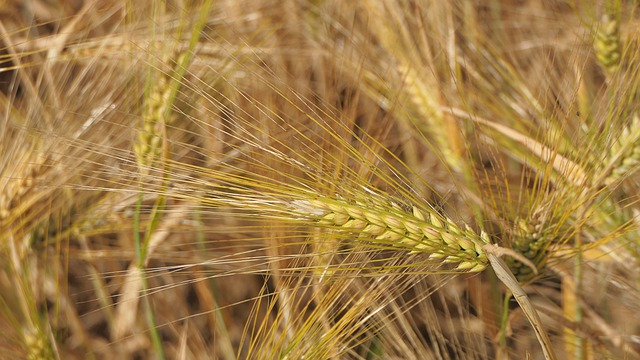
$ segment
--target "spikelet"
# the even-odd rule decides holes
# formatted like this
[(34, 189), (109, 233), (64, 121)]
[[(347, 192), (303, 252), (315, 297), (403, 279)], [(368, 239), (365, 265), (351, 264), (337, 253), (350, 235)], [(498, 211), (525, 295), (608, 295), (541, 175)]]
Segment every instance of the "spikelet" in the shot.
[(596, 57), (600, 66), (610, 75), (615, 73), (619, 67), (621, 55), (621, 42), (620, 37), (619, 22), (610, 15), (604, 15), (598, 26), (595, 36), (594, 42), (594, 46)]
[(328, 197), (317, 197), (310, 200), (294, 200), (291, 207), (300, 217), (314, 220), (322, 227), (358, 234), (359, 238), (376, 246), (400, 250), (406, 250), (412, 253), (427, 253), (431, 259), (457, 264), (456, 269), (479, 273), (487, 267), (488, 261), (482, 247), (490, 242), (486, 234), (479, 235), (469, 228), (462, 229), (450, 219), (442, 216), (431, 210), (422, 210), (415, 206), (409, 210), (405, 210), (390, 201), (383, 201), (381, 197), (374, 197), (369, 203), (353, 202), (338, 198)]

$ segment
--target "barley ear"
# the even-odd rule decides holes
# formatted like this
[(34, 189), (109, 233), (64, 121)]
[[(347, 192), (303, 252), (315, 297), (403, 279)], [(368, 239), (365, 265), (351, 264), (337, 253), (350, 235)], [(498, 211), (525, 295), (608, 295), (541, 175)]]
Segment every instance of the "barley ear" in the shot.
[(526, 218), (517, 220), (516, 236), (512, 244), (513, 252), (502, 252), (510, 257), (506, 261), (515, 276), (520, 280), (525, 280), (530, 278), (538, 273), (538, 267), (533, 262), (539, 260), (553, 239), (552, 231), (553, 227), (550, 223), (551, 212), (548, 206), (537, 206), (533, 212)]
[(637, 171), (640, 164), (640, 117), (635, 113), (631, 122), (614, 141), (607, 152), (607, 157), (608, 163), (604, 171), (604, 185), (609, 185), (622, 180)]
[[(0, 225), (5, 221), (11, 221), (12, 215), (17, 217), (17, 214), (12, 214), (12, 210), (18, 205), (33, 187), (38, 178), (42, 176), (46, 169), (45, 162), (47, 161), (45, 157), (38, 153), (37, 149), (31, 148), (16, 156), (18, 160), (11, 167), (7, 166), (4, 168), (0, 169), (0, 196)], [(10, 177), (4, 174), (12, 174)]]
[(134, 150), (137, 158), (141, 173), (146, 174), (161, 154), (164, 127), (169, 121), (166, 117), (170, 94), (171, 92), (169, 76), (163, 74), (154, 80), (149, 80), (151, 83), (145, 101), (142, 117), (141, 125), (137, 132), (136, 141), (134, 145)]
[(55, 344), (52, 344), (51, 339), (43, 329), (31, 329), (24, 331), (23, 339), (27, 353), (26, 359), (30, 360), (51, 359), (56, 359)]
[(355, 234), (359, 240), (383, 248), (407, 251), (411, 253), (427, 253), (430, 259), (444, 263), (457, 264), (456, 270), (474, 272), (480, 272), (488, 266), (488, 260), (482, 248), (488, 243), (488, 237), (476, 234), (472, 229), (459, 227), (451, 219), (442, 216), (431, 210), (424, 210), (414, 206), (409, 211), (394, 205), (395, 202), (382, 200), (384, 196), (372, 196), (372, 203), (353, 203), (341, 198), (325, 197), (317, 197), (311, 200), (296, 200), (291, 202), (291, 208), (298, 218), (309, 219), (326, 228), (340, 232)]
[(596, 57), (600, 66), (605, 70), (608, 75), (611, 75), (615, 73), (619, 67), (621, 56), (621, 43), (620, 36), (619, 21), (615, 19), (610, 15), (605, 14), (599, 23), (596, 33), (595, 32), (594, 46)]
[(448, 113), (443, 112), (441, 109), (442, 104), (438, 102), (437, 92), (433, 93), (438, 87), (432, 84), (426, 83), (424, 78), (419, 76), (417, 72), (409, 66), (400, 66), (399, 70), (405, 79), (405, 88), (414, 106), (415, 111), (419, 114), (419, 120), (416, 125), (424, 132), (432, 134), (437, 149), (442, 152), (443, 157), (454, 170), (460, 171), (463, 167), (463, 142), (462, 135), (455, 119)]

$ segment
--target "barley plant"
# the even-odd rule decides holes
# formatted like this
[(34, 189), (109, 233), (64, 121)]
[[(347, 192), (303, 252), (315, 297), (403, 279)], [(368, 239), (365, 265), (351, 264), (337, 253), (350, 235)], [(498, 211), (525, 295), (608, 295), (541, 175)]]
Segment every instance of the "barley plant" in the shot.
[(388, 0), (290, 0), (8, 1), (0, 3), (0, 359), (640, 359), (640, 249), (638, 221), (640, 214), (640, 60), (638, 6), (634, 1)]

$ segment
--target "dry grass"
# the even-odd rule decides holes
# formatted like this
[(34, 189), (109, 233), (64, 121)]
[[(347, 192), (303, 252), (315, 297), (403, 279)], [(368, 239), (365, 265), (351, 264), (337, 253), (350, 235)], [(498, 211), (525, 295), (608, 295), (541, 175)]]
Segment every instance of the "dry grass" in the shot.
[(570, 359), (640, 358), (638, 310), (640, 253), (638, 241), (638, 105), (639, 73), (637, 5), (628, 2), (500, 1), (302, 1), (155, 1), (144, 4), (121, 1), (37, 1), (0, 3), (0, 358), (261, 359), (490, 359), (554, 357)]

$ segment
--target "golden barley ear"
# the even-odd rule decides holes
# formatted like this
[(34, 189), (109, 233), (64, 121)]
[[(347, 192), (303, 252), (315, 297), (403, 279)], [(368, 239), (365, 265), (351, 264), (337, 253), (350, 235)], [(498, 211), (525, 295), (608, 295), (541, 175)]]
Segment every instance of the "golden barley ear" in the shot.
[(34, 149), (27, 149), (24, 154), (14, 154), (14, 163), (1, 170), (3, 176), (0, 179), (0, 218), (0, 224), (4, 221), (15, 221), (15, 219), (9, 219), (12, 209), (19, 205), (25, 194), (30, 191), (39, 175), (43, 173), (45, 169), (45, 161), (44, 157), (39, 155)]

